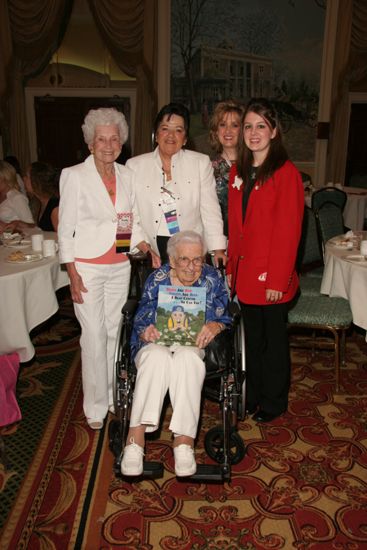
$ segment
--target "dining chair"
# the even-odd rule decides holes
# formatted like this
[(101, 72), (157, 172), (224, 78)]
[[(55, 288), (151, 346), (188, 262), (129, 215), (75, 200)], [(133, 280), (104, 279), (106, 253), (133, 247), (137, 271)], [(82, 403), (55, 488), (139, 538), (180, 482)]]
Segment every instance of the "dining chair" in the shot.
[(314, 271), (323, 266), (322, 250), (320, 246), (316, 217), (314, 211), (309, 207), (305, 205), (300, 242), (298, 247), (297, 258), (297, 268), (299, 272), (319, 277), (322, 276), (322, 269), (316, 272)]
[(312, 194), (311, 205), (312, 209), (316, 212), (325, 202), (333, 203), (339, 207), (343, 212), (347, 199), (347, 194), (342, 190), (335, 187), (324, 187), (319, 189)]
[(324, 256), (326, 242), (335, 236), (344, 234), (345, 230), (342, 209), (333, 202), (324, 202), (315, 212), (319, 236)]
[[(312, 331), (311, 336), (305, 339), (303, 338), (298, 340), (290, 339), (290, 346), (310, 348), (313, 356), (316, 349), (334, 349), (335, 386), (335, 390), (338, 394), (340, 390), (340, 369), (341, 363), (345, 363), (345, 349), (346, 331), (350, 328), (352, 321), (352, 313), (348, 301), (342, 298), (336, 298), (322, 295), (314, 296), (309, 295), (305, 296), (301, 294), (293, 306), (288, 313), (288, 326), (290, 333), (295, 329), (303, 334), (304, 331)], [(331, 333), (333, 341), (318, 338), (314, 338), (316, 333)]]
[(317, 228), (317, 224), (315, 214), (310, 207), (305, 206), (301, 237), (297, 257), (297, 270), (299, 274), (300, 284), (301, 291), (303, 295), (320, 295), (320, 290), (321, 280), (323, 273), (323, 260)]

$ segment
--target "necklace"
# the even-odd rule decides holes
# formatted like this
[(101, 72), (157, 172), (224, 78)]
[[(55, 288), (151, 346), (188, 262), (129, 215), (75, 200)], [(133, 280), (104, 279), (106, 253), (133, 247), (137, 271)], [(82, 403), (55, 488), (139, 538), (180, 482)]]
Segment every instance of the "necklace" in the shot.
[(171, 179), (171, 168), (165, 169), (163, 165), (162, 166), (163, 179), (166, 176), (167, 181), (170, 181)]
[(227, 163), (230, 167), (236, 162), (236, 159), (231, 160), (227, 152), (223, 149), (222, 156)]

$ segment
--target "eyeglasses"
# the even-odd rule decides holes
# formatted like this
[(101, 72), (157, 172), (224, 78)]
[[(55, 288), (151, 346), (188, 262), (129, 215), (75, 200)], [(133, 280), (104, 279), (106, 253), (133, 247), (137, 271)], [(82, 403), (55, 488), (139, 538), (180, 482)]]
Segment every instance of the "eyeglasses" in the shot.
[(202, 266), (204, 262), (203, 258), (201, 257), (197, 257), (192, 259), (185, 257), (179, 257), (175, 259), (179, 267), (183, 267), (185, 268), (189, 267), (190, 264), (193, 264), (194, 268), (197, 268)]

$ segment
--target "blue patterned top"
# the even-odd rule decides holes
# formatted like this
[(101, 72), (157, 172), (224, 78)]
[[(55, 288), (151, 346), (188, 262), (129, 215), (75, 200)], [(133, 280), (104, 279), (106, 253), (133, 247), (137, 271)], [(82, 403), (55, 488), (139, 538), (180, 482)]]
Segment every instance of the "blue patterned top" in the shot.
[(224, 226), (224, 235), (228, 236), (228, 187), (229, 175), (231, 167), (225, 159), (219, 154), (212, 160), (213, 171), (216, 182), (216, 190), (220, 205), (221, 209)]
[[(153, 272), (146, 281), (143, 292), (134, 320), (131, 342), (132, 357), (135, 357), (136, 353), (147, 343), (140, 340), (139, 335), (150, 325), (156, 323), (156, 313), (158, 301), (159, 285), (172, 285), (169, 274), (171, 268), (167, 263)], [(221, 275), (214, 267), (204, 264), (199, 278), (192, 286), (206, 288), (206, 313), (205, 318), (207, 323), (213, 321), (222, 323), (228, 326), (232, 325), (232, 319), (228, 311), (228, 293), (225, 287), (224, 281)]]

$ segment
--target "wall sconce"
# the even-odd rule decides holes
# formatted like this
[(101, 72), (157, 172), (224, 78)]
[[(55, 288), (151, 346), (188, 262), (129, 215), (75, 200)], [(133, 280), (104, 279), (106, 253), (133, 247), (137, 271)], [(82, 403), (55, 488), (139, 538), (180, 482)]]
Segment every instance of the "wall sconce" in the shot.
[(63, 77), (58, 73), (54, 74), (52, 74), (49, 79), (49, 81), (52, 86), (57, 86), (55, 87), (62, 85), (63, 81)]

